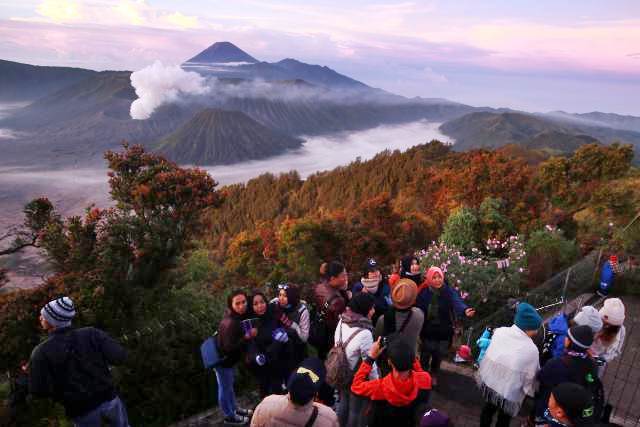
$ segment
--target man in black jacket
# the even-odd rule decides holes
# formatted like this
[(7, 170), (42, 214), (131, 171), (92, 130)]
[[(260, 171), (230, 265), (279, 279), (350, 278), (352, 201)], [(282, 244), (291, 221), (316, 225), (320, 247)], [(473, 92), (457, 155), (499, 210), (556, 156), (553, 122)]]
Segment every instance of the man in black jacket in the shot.
[(91, 327), (72, 329), (71, 323), (76, 313), (74, 304), (70, 298), (62, 297), (50, 302), (43, 307), (40, 313), (40, 325), (50, 336), (36, 347), (32, 353), (29, 365), (29, 392), (36, 397), (50, 398), (64, 405), (68, 417), (72, 419), (76, 427), (89, 427), (98, 426), (105, 422), (114, 427), (129, 427), (126, 408), (116, 393), (108, 365), (120, 365), (126, 360), (126, 352), (122, 346), (101, 330)]

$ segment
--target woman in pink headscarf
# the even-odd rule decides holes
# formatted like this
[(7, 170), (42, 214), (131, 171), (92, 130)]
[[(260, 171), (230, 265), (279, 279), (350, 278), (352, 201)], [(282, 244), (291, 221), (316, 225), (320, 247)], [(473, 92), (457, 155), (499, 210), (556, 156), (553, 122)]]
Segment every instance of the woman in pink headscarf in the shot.
[(422, 363), (424, 368), (429, 370), (435, 383), (437, 383), (436, 376), (439, 370), (442, 358), (447, 354), (454, 333), (453, 322), (455, 316), (464, 316), (471, 317), (475, 314), (475, 310), (464, 303), (457, 291), (452, 288), (447, 284), (442, 269), (435, 267), (430, 267), (427, 272), (425, 281), (420, 287), (416, 302), (416, 306), (424, 312), (424, 324), (421, 332), (422, 348)]

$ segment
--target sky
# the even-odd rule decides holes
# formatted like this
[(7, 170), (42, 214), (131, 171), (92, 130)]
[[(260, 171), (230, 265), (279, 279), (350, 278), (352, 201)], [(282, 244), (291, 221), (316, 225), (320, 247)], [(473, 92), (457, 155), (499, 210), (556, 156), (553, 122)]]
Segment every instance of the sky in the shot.
[(439, 97), (478, 106), (506, 107), (530, 111), (562, 110), (572, 112), (602, 111), (640, 116), (640, 0), (458, 0), (454, 1), (270, 0), (19, 0), (0, 0), (0, 58), (39, 65), (64, 65), (102, 70), (117, 69), (138, 70), (159, 60), (166, 64), (179, 64), (217, 41), (230, 41), (260, 60), (273, 61), (291, 57), (310, 63), (325, 65), (370, 85), (406, 96)]

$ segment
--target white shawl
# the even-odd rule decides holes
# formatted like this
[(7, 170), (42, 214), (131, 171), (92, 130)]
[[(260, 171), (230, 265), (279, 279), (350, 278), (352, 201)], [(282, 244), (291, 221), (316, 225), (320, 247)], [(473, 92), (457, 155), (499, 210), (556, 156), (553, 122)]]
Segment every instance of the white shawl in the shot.
[(489, 347), (480, 365), (476, 378), (478, 384), (485, 399), (500, 408), (511, 416), (516, 416), (526, 395), (533, 396), (536, 388), (536, 376), (540, 368), (539, 363), (539, 351), (529, 336), (516, 326), (497, 328), (494, 333)]

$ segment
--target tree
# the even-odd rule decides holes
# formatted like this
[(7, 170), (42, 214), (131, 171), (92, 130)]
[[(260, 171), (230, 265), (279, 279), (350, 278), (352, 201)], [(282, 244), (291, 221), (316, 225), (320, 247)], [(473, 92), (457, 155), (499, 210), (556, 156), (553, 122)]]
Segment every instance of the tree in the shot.
[(633, 146), (614, 143), (613, 145), (607, 146), (596, 144), (587, 144), (580, 147), (569, 160), (570, 174), (572, 180), (581, 183), (596, 180), (610, 180), (622, 177), (629, 171), (634, 155)]
[(449, 246), (455, 247), (461, 251), (467, 252), (477, 245), (478, 239), (478, 233), (479, 221), (472, 209), (465, 207), (461, 207), (454, 211), (449, 217), (446, 223), (440, 240)]
[(505, 215), (504, 210), (505, 203), (503, 199), (499, 198), (487, 197), (481, 203), (478, 214), (479, 217), (481, 238), (496, 237), (503, 238), (515, 233), (515, 228), (511, 220)]
[(56, 220), (58, 218), (50, 201), (46, 198), (37, 198), (28, 203), (23, 210), (25, 218), (23, 224), (19, 227), (14, 227), (10, 229), (5, 234), (0, 236), (0, 243), (4, 240), (13, 239), (8, 248), (0, 251), (0, 256), (16, 253), (28, 247), (38, 247), (38, 240), (42, 232), (49, 222)]

